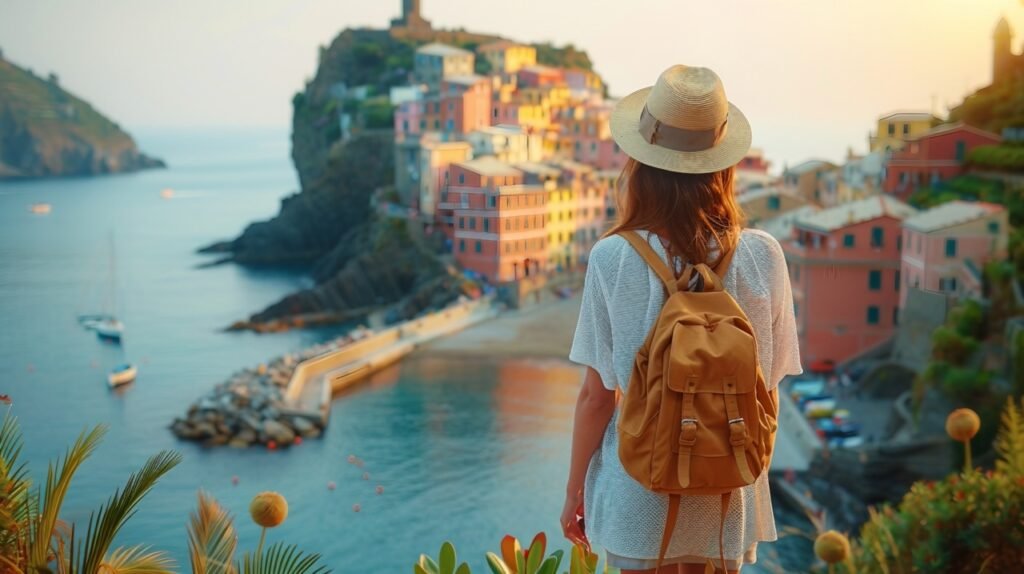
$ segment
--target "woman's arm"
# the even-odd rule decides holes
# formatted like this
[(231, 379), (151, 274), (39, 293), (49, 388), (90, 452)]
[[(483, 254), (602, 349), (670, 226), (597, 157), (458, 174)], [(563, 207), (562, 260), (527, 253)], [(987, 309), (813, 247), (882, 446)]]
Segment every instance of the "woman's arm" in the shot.
[(575, 411), (569, 474), (566, 489), (566, 500), (562, 513), (561, 522), (565, 536), (571, 541), (589, 546), (584, 533), (580, 529), (576, 521), (576, 512), (582, 503), (582, 493), (587, 469), (594, 453), (601, 443), (605, 431), (614, 412), (617, 394), (605, 387), (599, 374), (592, 368), (588, 367), (578, 398)]

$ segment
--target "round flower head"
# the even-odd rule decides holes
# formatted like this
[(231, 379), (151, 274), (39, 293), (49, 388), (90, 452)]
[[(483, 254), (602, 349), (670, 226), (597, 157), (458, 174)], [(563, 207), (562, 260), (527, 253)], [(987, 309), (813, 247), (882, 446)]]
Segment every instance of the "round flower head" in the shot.
[(817, 537), (814, 544), (814, 550), (816, 555), (828, 564), (833, 564), (844, 561), (850, 554), (850, 543), (847, 537), (836, 531), (830, 530)]
[(967, 408), (961, 408), (953, 411), (948, 417), (946, 423), (946, 430), (948, 435), (953, 439), (961, 442), (965, 442), (973, 438), (979, 430), (981, 422), (979, 417), (975, 411)]
[(257, 525), (266, 528), (273, 528), (283, 523), (287, 516), (288, 512), (288, 505), (286, 500), (280, 493), (268, 491), (257, 494), (253, 499), (250, 505), (250, 513), (253, 520)]

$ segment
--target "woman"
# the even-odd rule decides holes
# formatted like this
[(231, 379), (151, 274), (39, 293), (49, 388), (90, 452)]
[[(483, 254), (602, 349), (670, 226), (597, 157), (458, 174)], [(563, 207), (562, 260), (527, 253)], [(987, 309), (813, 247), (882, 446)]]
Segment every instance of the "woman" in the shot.
[[(620, 179), (624, 188), (620, 221), (592, 250), (570, 359), (588, 367), (576, 408), (567, 495), (561, 521), (565, 536), (576, 543), (599, 545), (606, 550), (609, 565), (620, 568), (624, 574), (654, 574), (667, 511), (667, 496), (647, 490), (624, 471), (617, 453), (616, 398), (628, 385), (635, 356), (654, 323), (666, 298), (662, 282), (619, 232), (635, 229), (679, 275), (686, 263), (705, 262), (713, 266), (726, 251), (736, 251), (722, 281), (752, 323), (765, 382), (772, 391), (785, 375), (801, 373), (791, 290), (784, 255), (777, 241), (759, 230), (741, 230), (742, 216), (733, 195), (734, 167), (748, 151), (751, 139), (749, 124), (739, 109), (727, 101), (720, 79), (709, 69), (674, 65), (663, 73), (653, 87), (642, 89), (618, 101), (610, 123), (615, 141), (630, 158)], [(721, 496), (682, 496), (679, 517), (660, 573), (702, 573), (709, 559), (722, 571), (719, 549)], [(757, 542), (777, 539), (767, 477), (765, 472), (753, 483), (733, 494), (724, 523), (726, 572), (738, 572), (742, 565), (755, 562)]]

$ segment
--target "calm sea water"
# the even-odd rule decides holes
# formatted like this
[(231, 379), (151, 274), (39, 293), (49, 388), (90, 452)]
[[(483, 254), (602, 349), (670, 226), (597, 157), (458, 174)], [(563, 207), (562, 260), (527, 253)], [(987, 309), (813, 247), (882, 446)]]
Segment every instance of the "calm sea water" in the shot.
[[(485, 571), (482, 556), (508, 532), (526, 540), (541, 529), (556, 541), (572, 411), (581, 371), (561, 361), (461, 361), (420, 357), (391, 368), (333, 403), (331, 424), (323, 438), (285, 451), (209, 449), (177, 441), (166, 428), (197, 397), (236, 370), (336, 335), (329, 330), (265, 335), (222, 332), (222, 328), (309, 282), (307, 277), (288, 271), (254, 271), (230, 265), (198, 269), (207, 258), (194, 253), (197, 247), (238, 234), (247, 223), (274, 215), (280, 198), (298, 187), (288, 156), (288, 134), (282, 130), (223, 130), (216, 132), (169, 131), (140, 134), (143, 149), (167, 160), (171, 169), (107, 177), (0, 184), (0, 392), (12, 395), (35, 478), (44, 477), (46, 462), (60, 456), (81, 430), (101, 422), (110, 428), (104, 444), (79, 472), (64, 508), (64, 517), (80, 524), (150, 455), (162, 449), (177, 449), (185, 457), (144, 502), (118, 541), (124, 544), (146, 543), (168, 551), (187, 569), (185, 525), (199, 489), (207, 490), (236, 515), (242, 548), (254, 548), (259, 533), (247, 516), (248, 501), (259, 490), (278, 490), (290, 501), (289, 519), (268, 538), (293, 542), (318, 553), (338, 572), (365, 573), (409, 572), (420, 551), (434, 553), (444, 539), (451, 539), (474, 570)], [(76, 324), (76, 314), (103, 310), (111, 297), (109, 261), (115, 264), (113, 299), (127, 329), (123, 348), (104, 344)], [(139, 380), (121, 393), (106, 389), (106, 370), (127, 358), (140, 366)], [(35, 201), (52, 203), (52, 213), (41, 217), (27, 210)], [(362, 469), (346, 462), (351, 453), (366, 462)], [(163, 188), (175, 189), (174, 200), (160, 199)]]

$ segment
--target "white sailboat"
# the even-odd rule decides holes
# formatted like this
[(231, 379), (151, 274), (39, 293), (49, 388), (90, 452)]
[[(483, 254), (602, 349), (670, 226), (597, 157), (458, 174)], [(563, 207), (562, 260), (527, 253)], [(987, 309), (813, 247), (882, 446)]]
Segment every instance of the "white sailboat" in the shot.
[(99, 339), (120, 344), (125, 328), (125, 324), (116, 318), (116, 261), (115, 257), (113, 236), (111, 233), (109, 243), (110, 241), (108, 268), (108, 278), (109, 288), (107, 302), (107, 312), (92, 314), (79, 315), (78, 321), (84, 328), (94, 331)]

